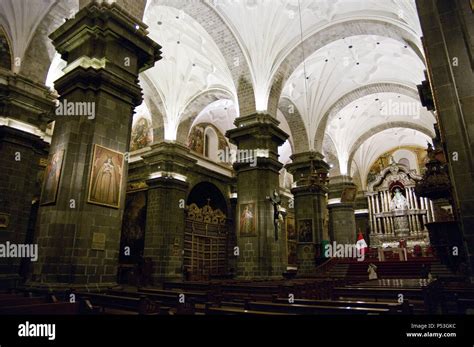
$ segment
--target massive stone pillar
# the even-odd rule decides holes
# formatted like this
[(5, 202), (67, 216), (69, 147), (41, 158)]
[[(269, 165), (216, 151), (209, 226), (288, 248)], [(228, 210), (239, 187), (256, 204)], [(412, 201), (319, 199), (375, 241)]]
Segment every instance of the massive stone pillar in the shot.
[(294, 196), (294, 209), (298, 242), (297, 250), (298, 270), (298, 274), (309, 274), (314, 270), (317, 257), (322, 257), (322, 247), (325, 211), (327, 207), (326, 204), (326, 196), (327, 190), (326, 183), (329, 166), (324, 160), (322, 154), (315, 152), (307, 152), (291, 155), (292, 163), (286, 165), (287, 170), (292, 174), (296, 183), (296, 187), (290, 189)]
[(267, 197), (272, 196), (272, 192), (279, 189), (279, 171), (283, 166), (278, 160), (278, 147), (284, 143), (288, 135), (278, 127), (279, 122), (275, 118), (265, 114), (255, 114), (238, 118), (235, 122), (236, 128), (228, 131), (226, 135), (230, 141), (238, 146), (238, 160), (234, 165), (237, 175), (237, 190), (238, 196), (236, 226), (237, 243), (240, 253), (237, 259), (237, 274), (238, 278), (280, 277), (286, 269), (287, 260), (286, 251), (286, 236), (281, 232), (276, 242), (274, 232), (274, 207)]
[[(34, 231), (34, 226), (37, 208), (39, 201), (41, 176), (44, 169), (43, 163), (48, 154), (49, 145), (45, 140), (48, 136), (46, 132), (47, 122), (51, 117), (54, 110), (53, 98), (45, 87), (37, 84), (24, 77), (0, 68), (0, 215), (0, 244), (31, 244)], [(20, 272), (25, 276), (28, 271), (29, 258), (0, 257), (0, 288), (14, 287), (21, 279)]]
[(423, 42), (426, 55), (429, 74), (442, 140), (446, 146), (450, 177), (453, 185), (454, 198), (458, 213), (457, 218), (464, 236), (466, 252), (471, 271), (471, 278), (474, 278), (474, 141), (474, 119), (472, 115), (474, 111), (474, 19), (472, 2), (461, 0), (444, 1), (436, 0), (417, 0), (417, 6), (423, 34)]
[(54, 83), (60, 96), (50, 154), (50, 179), (46, 178), (39, 215), (40, 221), (38, 240), (40, 247), (40, 258), (34, 272), (34, 286), (44, 282), (52, 286), (87, 286), (92, 289), (116, 283), (122, 212), (123, 213), (128, 166), (125, 154), (129, 149), (133, 109), (142, 102), (141, 89), (138, 84), (138, 73), (154, 65), (160, 57), (160, 46), (148, 38), (145, 24), (132, 17), (116, 5), (91, 3), (80, 10), (73, 19), (68, 20), (50, 36), (56, 49), (68, 63), (64, 75)]
[(163, 142), (152, 146), (152, 151), (142, 156), (148, 167), (150, 175), (146, 182), (149, 187), (148, 193), (147, 222), (145, 237), (144, 257), (152, 258), (153, 265), (153, 278), (154, 284), (165, 281), (183, 280), (183, 259), (186, 199), (189, 186), (186, 176), (189, 168), (195, 166), (196, 160), (188, 158), (189, 149), (177, 143)]
[(329, 216), (329, 232), (331, 240), (343, 244), (352, 244), (356, 242), (356, 225), (354, 211), (354, 206), (357, 190), (356, 185), (352, 182), (352, 178), (348, 176), (339, 176), (330, 178), (328, 202)]

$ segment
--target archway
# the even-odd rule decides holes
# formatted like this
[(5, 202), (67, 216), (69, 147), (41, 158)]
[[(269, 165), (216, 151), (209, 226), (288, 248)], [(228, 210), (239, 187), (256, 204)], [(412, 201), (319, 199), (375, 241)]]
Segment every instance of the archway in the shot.
[(184, 278), (187, 280), (207, 280), (224, 276), (228, 273), (229, 235), (228, 221), (227, 214), (228, 210), (225, 198), (218, 188), (214, 184), (207, 182), (202, 182), (193, 187), (188, 196), (184, 235), (184, 262), (183, 260)]

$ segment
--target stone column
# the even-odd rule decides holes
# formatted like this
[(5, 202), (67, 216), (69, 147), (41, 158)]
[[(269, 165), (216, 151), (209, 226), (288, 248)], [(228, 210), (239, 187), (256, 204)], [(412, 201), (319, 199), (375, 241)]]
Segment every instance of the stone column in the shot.
[(406, 187), (405, 191), (406, 195), (408, 201), (409, 209), (413, 209), (413, 202), (411, 194), (411, 189), (410, 187)]
[[(41, 184), (45, 161), (49, 149), (47, 129), (47, 122), (51, 120), (54, 109), (54, 98), (47, 88), (34, 82), (23, 76), (15, 74), (8, 70), (0, 69), (0, 243), (5, 245), (7, 241), (12, 244), (30, 244), (34, 242), (34, 229), (41, 190)], [(0, 257), (0, 288), (12, 288), (27, 277), (29, 270), (30, 258), (8, 258)]]
[(143, 159), (148, 168), (149, 178), (146, 182), (149, 187), (148, 193), (147, 218), (144, 251), (144, 257), (152, 258), (153, 266), (153, 272), (152, 277), (155, 285), (160, 282), (178, 280), (183, 280), (183, 261), (186, 199), (189, 188), (187, 181), (188, 168), (192, 168), (197, 161), (188, 157), (189, 149), (177, 143), (164, 142), (152, 145), (152, 151), (143, 155)]
[[(0, 244), (4, 245), (8, 242), (12, 244), (32, 244), (34, 234), (34, 225), (36, 221), (36, 213), (39, 202), (40, 190), (44, 167), (43, 162), (46, 158), (49, 145), (37, 136), (23, 131), (6, 126), (0, 126)], [(20, 277), (20, 266), (23, 277), (27, 275), (30, 260), (15, 257), (9, 258), (0, 257), (0, 288), (5, 289), (14, 287), (25, 278)]]
[(372, 197), (371, 195), (367, 195), (367, 201), (369, 212), (369, 218), (370, 234), (376, 234), (376, 229), (374, 225), (375, 218), (374, 215), (373, 204)]
[(434, 210), (434, 204), (432, 200), (430, 200), (430, 207), (432, 222), (435, 222), (436, 220)]
[(356, 185), (352, 182), (352, 178), (348, 176), (338, 176), (330, 179), (329, 190), (329, 201), (328, 205), (329, 213), (329, 230), (331, 241), (335, 241), (342, 244), (351, 244), (356, 242), (356, 227), (354, 211), (355, 194), (353, 202), (349, 200), (345, 201), (342, 200), (344, 196), (343, 193), (356, 189)]
[[(281, 277), (287, 266), (286, 243), (281, 234), (275, 242), (274, 221), (274, 208), (271, 202), (267, 200), (274, 190), (279, 190), (279, 172), (283, 166), (278, 160), (278, 149), (289, 136), (278, 127), (279, 123), (275, 118), (267, 114), (255, 114), (237, 118), (234, 123), (237, 128), (229, 130), (226, 135), (232, 143), (238, 146), (240, 153), (246, 153), (250, 155), (251, 161), (242, 161), (234, 163), (234, 168), (237, 173), (237, 190), (238, 196), (236, 226), (237, 244), (241, 253), (237, 260), (237, 277), (242, 278), (258, 278)], [(246, 207), (252, 216), (245, 230), (239, 230), (242, 215)]]
[[(138, 73), (152, 67), (160, 57), (160, 46), (148, 38), (145, 24), (132, 17), (115, 4), (93, 2), (80, 10), (73, 19), (68, 20), (50, 36), (56, 49), (68, 63), (64, 76), (55, 82), (55, 87), (61, 96), (59, 101), (63, 109), (57, 109), (56, 122), (51, 145), (50, 159), (62, 156), (56, 166), (59, 171), (59, 186), (56, 199), (48, 199), (47, 203), (40, 207), (40, 222), (38, 240), (40, 247), (40, 259), (34, 271), (34, 286), (46, 282), (51, 286), (104, 287), (116, 283), (122, 214), (124, 205), (128, 165), (124, 155), (129, 149), (133, 109), (142, 102), (141, 88), (138, 84)], [(114, 192), (110, 197), (96, 192), (94, 200), (89, 193), (99, 180), (101, 170), (105, 168), (105, 162), (114, 174), (114, 182), (109, 183)]]
[(326, 196), (327, 190), (325, 181), (329, 170), (329, 165), (325, 162), (322, 154), (315, 152), (307, 152), (291, 155), (292, 163), (286, 165), (286, 169), (292, 174), (295, 179), (296, 186), (290, 190), (294, 196), (294, 206), (296, 226), (296, 230), (300, 230), (301, 224), (303, 222), (311, 221), (312, 227), (312, 235), (309, 241), (298, 239), (297, 253), (298, 261), (298, 274), (310, 274), (315, 268), (315, 260), (316, 256), (321, 256), (324, 224), (324, 216), (326, 208)]
[(467, 262), (471, 271), (471, 279), (474, 283), (474, 211), (472, 207), (474, 203), (474, 159), (472, 130), (474, 125), (474, 104), (472, 100), (474, 96), (474, 79), (473, 74), (474, 58), (474, 49), (472, 44), (474, 36), (473, 23), (472, 1), (455, 0), (447, 2), (443, 1), (432, 1), (416, 0), (422, 30), (424, 47), (439, 126), (445, 146), (448, 160), (449, 174), (452, 183), (453, 193), (453, 199), (458, 210), (456, 214), (462, 232), (467, 258)]
[[(379, 213), (381, 212), (379, 200), (380, 200), (380, 195), (378, 192), (374, 197), (376, 201), (377, 213)], [(378, 226), (378, 233), (381, 234), (382, 234), (382, 218), (378, 218), (377, 220)]]

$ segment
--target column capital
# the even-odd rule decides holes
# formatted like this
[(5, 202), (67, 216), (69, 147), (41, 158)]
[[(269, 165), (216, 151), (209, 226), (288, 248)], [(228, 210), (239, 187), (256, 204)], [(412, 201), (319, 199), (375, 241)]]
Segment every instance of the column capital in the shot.
[(327, 193), (327, 177), (330, 166), (324, 161), (324, 157), (321, 153), (313, 151), (309, 151), (307, 152), (299, 153), (291, 155), (292, 162), (286, 165), (285, 168), (293, 175), (296, 185), (292, 190), (293, 194), (305, 191), (310, 192), (318, 192)]
[(150, 179), (160, 178), (164, 178), (166, 177), (182, 181), (186, 181), (187, 177), (186, 176), (189, 169), (195, 165), (197, 161), (189, 156), (190, 149), (176, 142), (170, 142), (166, 141), (161, 143), (153, 144), (150, 149), (152, 150), (141, 156), (148, 167), (150, 175)]
[[(43, 85), (34, 82), (25, 77), (0, 68), (0, 78), (3, 82), (0, 82), (0, 116), (6, 120), (11, 119), (30, 124), (36, 127), (41, 131), (45, 132), (48, 122), (53, 118), (55, 103), (55, 98), (51, 91)], [(0, 117), (0, 124), (2, 122)]]
[[(72, 63), (83, 57), (87, 57), (101, 61), (106, 58), (106, 66), (122, 69), (135, 75), (149, 68), (153, 67), (155, 62), (161, 59), (161, 46), (148, 37), (147, 25), (138, 19), (132, 16), (115, 3), (103, 3), (92, 2), (76, 13), (73, 19), (68, 20), (49, 36), (57, 50), (68, 63), (67, 70)], [(130, 64), (124, 64), (124, 58), (130, 57)], [(126, 56), (128, 51), (131, 56)]]
[(257, 164), (252, 167), (249, 162), (240, 161), (234, 164), (235, 170), (251, 170), (257, 168), (267, 168), (279, 172), (283, 166), (278, 160), (278, 148), (288, 139), (289, 135), (279, 128), (279, 121), (275, 118), (267, 114), (257, 114), (259, 113), (237, 118), (234, 123), (237, 127), (227, 131), (226, 134), (230, 141), (237, 146), (239, 151), (253, 151), (253, 153), (249, 152), (249, 155), (255, 158)]
[[(289, 135), (279, 128), (279, 121), (275, 118), (267, 114), (255, 114), (247, 116), (239, 117), (234, 121), (236, 128), (228, 130), (226, 133), (231, 142), (240, 148), (257, 149), (255, 148), (274, 150), (284, 143), (288, 139)], [(278, 158), (278, 152), (270, 154)]]
[(139, 73), (153, 66), (155, 62), (161, 59), (161, 46), (148, 37), (147, 25), (126, 13), (118, 4), (99, 3), (93, 2), (80, 10), (73, 19), (68, 20), (49, 36), (57, 50), (68, 64), (64, 70), (66, 74), (55, 82), (55, 86), (62, 98), (76, 89), (89, 90), (104, 90), (135, 106), (139, 105), (142, 100), (141, 89), (136, 82)]

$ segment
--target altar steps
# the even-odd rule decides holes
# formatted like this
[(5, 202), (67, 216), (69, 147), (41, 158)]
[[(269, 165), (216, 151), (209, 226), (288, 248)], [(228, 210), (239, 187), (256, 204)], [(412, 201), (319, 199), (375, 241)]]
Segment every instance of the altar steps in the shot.
[(453, 277), (454, 275), (448, 268), (433, 258), (426, 258), (424, 259), (410, 259), (407, 261), (386, 261), (382, 262), (375, 260), (366, 260), (361, 262), (355, 261), (352, 259), (339, 259), (335, 265), (327, 273), (328, 277), (366, 280), (368, 277), (367, 269), (369, 264), (372, 263), (377, 266), (377, 270), (378, 278), (382, 279), (419, 278), (423, 277), (423, 273), (427, 271), (423, 271), (423, 264), (434, 278)]

